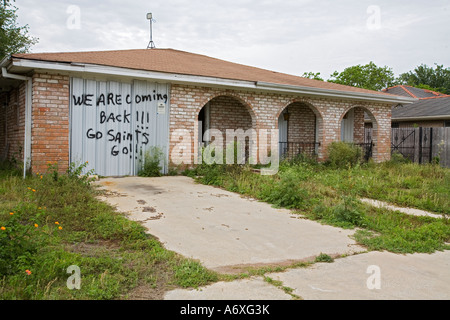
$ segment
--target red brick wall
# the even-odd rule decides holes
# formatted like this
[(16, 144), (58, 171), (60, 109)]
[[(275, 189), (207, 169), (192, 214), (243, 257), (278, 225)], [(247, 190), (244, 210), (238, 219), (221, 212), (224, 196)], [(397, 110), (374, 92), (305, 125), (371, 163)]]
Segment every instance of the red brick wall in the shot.
[(355, 143), (364, 143), (364, 109), (358, 107), (354, 109), (354, 125), (353, 136), (354, 134), (353, 141)]
[(288, 106), (289, 117), (288, 140), (290, 142), (295, 142), (314, 143), (315, 141), (316, 121), (316, 117), (313, 111), (306, 105), (297, 102)]
[(252, 128), (252, 118), (250, 114), (245, 105), (244, 105), (239, 101), (232, 97), (228, 96), (220, 96), (210, 101), (209, 105), (210, 107), (210, 129), (220, 129), (223, 133), (227, 129), (242, 129), (246, 130)]
[[(195, 160), (198, 127), (197, 118), (198, 114), (205, 104), (216, 97), (223, 95), (233, 96), (247, 106), (254, 113), (253, 128), (257, 130), (264, 129), (277, 129), (279, 115), (286, 107), (297, 101), (306, 104), (313, 110), (318, 122), (318, 140), (320, 144), (318, 156), (319, 160), (325, 160), (328, 146), (334, 141), (340, 141), (340, 123), (346, 112), (353, 108), (360, 108), (372, 114), (376, 120), (373, 136), (375, 144), (373, 155), (374, 161), (384, 161), (390, 159), (390, 137), (391, 105), (367, 102), (357, 102), (350, 100), (343, 100), (323, 98), (298, 97), (272, 93), (244, 91), (183, 85), (172, 85), (171, 96), (171, 106), (170, 129), (171, 134), (170, 147), (170, 158), (174, 149), (178, 156), (182, 154), (184, 158), (182, 160), (187, 164), (193, 164)], [(257, 140), (258, 148), (266, 147), (265, 142)], [(178, 129), (183, 129), (178, 136), (172, 135)]]
[(3, 95), (0, 99), (0, 154), (2, 154), (9, 143), (8, 159), (16, 159), (19, 163), (23, 162), (23, 158), (25, 123), (25, 101), (26, 87), (25, 82), (21, 82), (18, 87)]
[(65, 76), (48, 74), (35, 74), (33, 77), (33, 98), (32, 121), (32, 145), (31, 152), (33, 172), (46, 172), (49, 163), (57, 163), (60, 171), (62, 172), (67, 170), (69, 163), (69, 77)]
[[(197, 149), (198, 133), (198, 114), (207, 102), (211, 102), (211, 127), (222, 128), (238, 128), (247, 129), (252, 127), (258, 131), (262, 129), (278, 129), (278, 117), (288, 105), (292, 114), (290, 131), (293, 135), (295, 126), (299, 128), (296, 139), (314, 138), (315, 126), (314, 116), (318, 123), (319, 160), (325, 160), (327, 148), (332, 142), (340, 140), (340, 121), (348, 110), (355, 108), (355, 118), (359, 119), (355, 131), (355, 140), (361, 139), (357, 127), (363, 127), (363, 110), (372, 114), (375, 120), (373, 137), (375, 144), (373, 156), (376, 161), (384, 161), (390, 158), (391, 105), (324, 98), (315, 98), (271, 93), (173, 84), (171, 91), (170, 130), (171, 134), (170, 147), (170, 158), (175, 147), (179, 151), (185, 151), (185, 163), (194, 164), (194, 153)], [(69, 76), (37, 73), (33, 77), (32, 142), (31, 155), (33, 172), (46, 172), (48, 162), (58, 163), (60, 171), (65, 171), (69, 164)], [(15, 98), (19, 103), (19, 111), (8, 105), (6, 116), (8, 127), (8, 140), (11, 144), (11, 154), (23, 149), (24, 126), (25, 86), (23, 83), (17, 93), (11, 92), (11, 106)], [(259, 148), (267, 148), (267, 143), (258, 137), (254, 140)], [(171, 135), (178, 129), (185, 129), (179, 137)], [(2, 145), (2, 136), (0, 132), (0, 148)], [(258, 155), (252, 154), (252, 158), (257, 159)], [(0, 131), (2, 123), (0, 119)]]

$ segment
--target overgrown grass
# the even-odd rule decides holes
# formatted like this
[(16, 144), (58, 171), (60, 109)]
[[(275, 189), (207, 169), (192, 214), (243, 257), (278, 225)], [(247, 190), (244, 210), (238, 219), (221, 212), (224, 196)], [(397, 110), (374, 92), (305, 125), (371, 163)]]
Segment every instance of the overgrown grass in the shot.
[[(50, 167), (48, 172), (22, 178), (21, 172), (8, 165), (0, 165), (0, 229), (0, 267), (0, 299), (125, 299), (133, 296), (134, 288), (145, 287), (148, 292), (147, 299), (161, 299), (161, 292), (173, 287), (197, 287), (219, 280), (232, 279), (207, 270), (196, 261), (186, 259), (166, 249), (139, 224), (129, 220), (95, 197), (98, 192), (86, 177), (80, 176), (81, 168), (73, 166), (68, 174), (58, 174), (55, 167)], [(202, 183), (217, 186), (271, 203), (275, 206), (289, 208), (308, 218), (344, 228), (357, 228), (355, 240), (373, 250), (386, 250), (403, 253), (426, 252), (449, 249), (450, 233), (449, 211), (450, 205), (450, 170), (434, 165), (422, 166), (394, 161), (382, 164), (368, 164), (338, 168), (299, 159), (295, 161), (282, 163), (279, 174), (272, 176), (261, 176), (248, 166), (202, 165), (185, 173)], [(443, 214), (443, 218), (417, 217), (370, 206), (359, 201), (360, 196), (428, 210)], [(67, 268), (73, 265), (79, 266), (81, 271), (81, 290), (68, 290), (66, 283), (68, 277)], [(239, 276), (259, 275), (282, 270), (278, 267), (253, 270)], [(330, 260), (325, 255), (319, 259)]]
[[(420, 165), (393, 161), (380, 164), (370, 163), (343, 167), (298, 160), (282, 163), (278, 174), (271, 176), (261, 176), (248, 166), (226, 165), (203, 165), (184, 173), (196, 178), (198, 182), (217, 186), (267, 202), (279, 207), (289, 208), (308, 218), (343, 228), (358, 228), (354, 238), (371, 250), (386, 250), (399, 253), (432, 252), (438, 250), (449, 249), (450, 233), (449, 211), (450, 207), (450, 170), (436, 165)], [(417, 217), (386, 209), (375, 208), (360, 201), (359, 197), (364, 197), (387, 201), (399, 205), (423, 209), (442, 214), (444, 218)]]
[(375, 164), (371, 163), (364, 165), (351, 168), (341, 169), (332, 169), (322, 170), (320, 175), (316, 175), (317, 181), (325, 185), (330, 186), (342, 193), (363, 197), (385, 201), (402, 206), (412, 207), (434, 212), (450, 214), (450, 169), (443, 168), (438, 165), (421, 165), (410, 163), (395, 163), (388, 162), (380, 164)]
[[(74, 166), (69, 174), (59, 174), (53, 166), (46, 174), (35, 174), (24, 179), (7, 165), (0, 172), (0, 228), (0, 241), (2, 245), (0, 249), (0, 299), (125, 299), (133, 296), (133, 289), (142, 286), (148, 289), (146, 294), (148, 299), (162, 299), (161, 293), (171, 287), (196, 287), (217, 280), (217, 274), (205, 269), (200, 263), (182, 257), (171, 251), (166, 250), (156, 239), (146, 233), (143, 226), (127, 219), (108, 205), (94, 198), (99, 191), (95, 189), (87, 178), (73, 173), (80, 170)], [(67, 273), (68, 266), (79, 266), (81, 273), (81, 290), (68, 290), (66, 281), (72, 275)]]

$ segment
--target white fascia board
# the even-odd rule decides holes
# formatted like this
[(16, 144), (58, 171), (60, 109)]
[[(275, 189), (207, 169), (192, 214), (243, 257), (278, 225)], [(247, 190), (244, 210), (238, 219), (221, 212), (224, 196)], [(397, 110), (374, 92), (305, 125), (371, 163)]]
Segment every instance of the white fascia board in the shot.
[(409, 104), (417, 101), (417, 99), (397, 96), (392, 96), (354, 92), (333, 90), (317, 88), (296, 86), (262, 82), (237, 80), (200, 76), (148, 71), (97, 65), (89, 64), (52, 62), (14, 58), (12, 62), (14, 66), (36, 69), (75, 73), (102, 74), (102, 75), (127, 77), (173, 83), (213, 86), (232, 88), (257, 90), (275, 93), (287, 93), (297, 95), (305, 95), (336, 98), (397, 104)]
[(9, 62), (11, 58), (10, 54), (9, 56), (5, 56), (0, 62), (0, 67), (5, 67)]
[(450, 115), (443, 115), (441, 116), (430, 116), (412, 117), (406, 117), (392, 118), (392, 121), (404, 122), (409, 121), (415, 121), (434, 120), (445, 120), (450, 119)]
[(294, 86), (261, 82), (257, 82), (257, 88), (273, 88), (281, 92), (295, 93), (299, 94), (314, 95), (331, 97), (345, 99), (352, 99), (382, 102), (388, 103), (401, 104), (410, 104), (418, 101), (418, 99), (398, 96), (389, 96), (385, 95), (371, 94), (356, 92), (342, 91), (319, 88), (305, 87)]
[(65, 63), (49, 62), (33, 60), (27, 60), (22, 59), (13, 61), (14, 66), (27, 68), (74, 73), (93, 74), (98, 74), (119, 77), (124, 77), (151, 80), (164, 82), (177, 83), (202, 84), (253, 89), (257, 89), (255, 83), (256, 82), (225, 79), (211, 77), (207, 77), (169, 73), (149, 71), (106, 66), (88, 64), (72, 63), (71, 64)]

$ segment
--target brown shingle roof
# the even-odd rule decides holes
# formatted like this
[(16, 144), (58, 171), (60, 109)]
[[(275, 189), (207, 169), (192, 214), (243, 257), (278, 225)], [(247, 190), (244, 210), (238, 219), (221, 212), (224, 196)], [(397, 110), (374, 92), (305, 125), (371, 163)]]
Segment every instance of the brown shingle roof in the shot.
[(264, 82), (277, 84), (316, 88), (350, 92), (391, 96), (391, 94), (369, 90), (327, 82), (315, 80), (267, 70), (230, 62), (202, 55), (171, 49), (135, 49), (133, 50), (78, 52), (44, 53), (14, 54), (13, 57), (18, 58), (51, 62), (72, 63), (82, 63), (125, 68), (130, 69), (178, 74), (210, 77), (257, 82)]

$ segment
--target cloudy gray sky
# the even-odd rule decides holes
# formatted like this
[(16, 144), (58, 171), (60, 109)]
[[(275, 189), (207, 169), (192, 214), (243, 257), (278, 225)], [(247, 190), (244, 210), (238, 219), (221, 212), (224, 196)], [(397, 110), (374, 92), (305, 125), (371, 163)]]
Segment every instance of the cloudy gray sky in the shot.
[(450, 68), (450, 0), (434, 0), (430, 1), (404, 0), (391, 1), (363, 0), (257, 0), (152, 0), (148, 1), (100, 0), (69, 1), (65, 0), (16, 0), (20, 24), (28, 24), (32, 35), (39, 38), (39, 43), (33, 47), (32, 52), (51, 52), (146, 48), (149, 41), (149, 23), (146, 19), (146, 12), (152, 12), (156, 22), (153, 29), (153, 40), (158, 48), (170, 48), (203, 54), (230, 61), (301, 76), (306, 71), (320, 72), (326, 80), (334, 70), (342, 71), (346, 67), (372, 61), (379, 66), (390, 66), (397, 75), (410, 70), (423, 63), (432, 66), (435, 62)]

